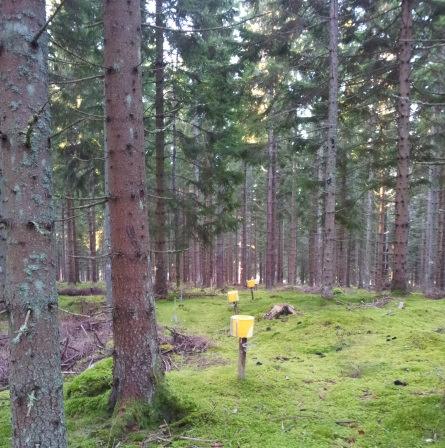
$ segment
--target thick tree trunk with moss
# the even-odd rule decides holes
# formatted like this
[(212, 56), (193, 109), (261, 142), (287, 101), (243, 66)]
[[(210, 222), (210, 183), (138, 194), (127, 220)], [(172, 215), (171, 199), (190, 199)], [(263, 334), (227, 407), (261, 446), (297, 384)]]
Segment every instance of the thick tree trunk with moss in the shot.
[(393, 275), (391, 289), (403, 293), (408, 293), (407, 274), (407, 267), (409, 220), (409, 184), (410, 150), (409, 122), (410, 118), (410, 83), (412, 44), (412, 14), (413, 0), (402, 0), (401, 29), (399, 43), (399, 91), (398, 114), (398, 142), (397, 173), (395, 207), (395, 229)]
[(32, 39), (45, 23), (45, 0), (5, 0), (0, 3), (0, 65), (2, 74), (0, 78), (0, 146), (2, 157), (2, 170), (5, 187), (2, 192), (2, 224), (6, 229), (4, 294), (9, 322), (10, 352), (10, 389), (13, 431), (12, 445), (17, 448), (62, 448), (67, 446), (63, 407), (63, 384), (60, 362), (54, 231), (54, 212), (52, 204), (52, 173), (49, 143), (50, 128), (48, 103), (47, 56), (47, 37), (43, 33), (35, 43)]
[(156, 206), (155, 215), (156, 219), (155, 226), (155, 245), (156, 249), (155, 262), (155, 296), (158, 298), (166, 298), (168, 293), (167, 276), (167, 249), (166, 230), (167, 220), (165, 198), (166, 193), (165, 184), (165, 142), (164, 119), (164, 32), (162, 28), (164, 25), (163, 14), (163, 0), (156, 0), (156, 18), (155, 22), (157, 27), (155, 32), (156, 46), (155, 75), (155, 124), (156, 132), (155, 139), (156, 161)]
[(335, 279), (335, 225), (336, 181), (337, 126), (338, 116), (338, 0), (330, 0), (330, 7), (329, 32), (329, 54), (330, 58), (329, 71), (329, 92), (328, 115), (327, 150), (325, 177), (325, 201), (324, 224), (324, 240), (323, 263), (322, 286), (322, 296), (325, 298), (332, 298)]
[(113, 370), (113, 387), (110, 404), (123, 408), (127, 402), (138, 401), (148, 403), (152, 401), (161, 372), (159, 368), (159, 345), (157, 335), (153, 289), (149, 264), (148, 223), (145, 201), (146, 200), (144, 136), (141, 77), (141, 10), (139, 1), (131, 0), (125, 2), (111, 0), (104, 2), (104, 45), (106, 138), (106, 170), (109, 201), (113, 306), (114, 363)]

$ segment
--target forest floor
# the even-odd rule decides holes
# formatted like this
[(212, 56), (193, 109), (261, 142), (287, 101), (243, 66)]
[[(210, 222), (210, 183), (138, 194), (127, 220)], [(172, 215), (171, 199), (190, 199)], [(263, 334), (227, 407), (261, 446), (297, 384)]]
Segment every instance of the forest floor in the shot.
[[(183, 300), (172, 299), (157, 302), (158, 319), (161, 326), (199, 337), (201, 341), (208, 341), (204, 348), (185, 353), (174, 349), (173, 343), (163, 341), (163, 351), (170, 354), (166, 383), (172, 394), (188, 405), (189, 413), (184, 419), (142, 429), (133, 428), (121, 439), (116, 438), (115, 419), (109, 416), (106, 407), (111, 378), (111, 359), (96, 360), (98, 351), (109, 349), (108, 342), (102, 339), (107, 332), (99, 333), (100, 345), (83, 373), (65, 377), (66, 409), (70, 448), (109, 447), (172, 447), (277, 448), (386, 447), (390, 448), (445, 447), (445, 300), (428, 300), (417, 294), (401, 299), (375, 301), (375, 295), (361, 291), (340, 294), (332, 301), (324, 301), (317, 295), (291, 291), (269, 291), (259, 290), (251, 302), (249, 292), (241, 292), (240, 311), (256, 317), (254, 337), (248, 341), (247, 379), (240, 383), (236, 377), (238, 343), (229, 333), (230, 310), (225, 295), (205, 296), (190, 294)], [(102, 297), (61, 297), (60, 306), (69, 312), (97, 316), (104, 304)], [(0, 447), (8, 447), (10, 443), (9, 406), (8, 392), (0, 392)], [(299, 313), (271, 321), (263, 319), (264, 314), (276, 303), (290, 303)], [(67, 320), (74, 315), (64, 312)], [(403, 299), (404, 307), (398, 308)]]

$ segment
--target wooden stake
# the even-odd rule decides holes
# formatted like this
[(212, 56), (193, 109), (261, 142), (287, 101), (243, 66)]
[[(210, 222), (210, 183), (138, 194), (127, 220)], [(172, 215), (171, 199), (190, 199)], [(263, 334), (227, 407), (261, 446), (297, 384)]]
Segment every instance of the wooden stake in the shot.
[(244, 380), (245, 378), (246, 354), (247, 356), (247, 338), (239, 338), (239, 350), (238, 371), (238, 379), (240, 380)]
[(250, 288), (251, 294), (251, 299), (253, 302), (254, 298), (253, 288)]
[(240, 314), (239, 313), (238, 306), (238, 302), (234, 302), (233, 305), (234, 311), (234, 315)]

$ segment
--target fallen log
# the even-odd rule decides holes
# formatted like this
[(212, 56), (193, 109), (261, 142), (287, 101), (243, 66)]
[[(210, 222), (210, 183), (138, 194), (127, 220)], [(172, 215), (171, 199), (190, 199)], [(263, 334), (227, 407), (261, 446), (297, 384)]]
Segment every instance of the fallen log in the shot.
[(58, 295), (71, 296), (81, 296), (100, 295), (104, 295), (105, 291), (101, 288), (95, 287), (92, 287), (88, 288), (66, 288), (59, 290), (58, 291)]

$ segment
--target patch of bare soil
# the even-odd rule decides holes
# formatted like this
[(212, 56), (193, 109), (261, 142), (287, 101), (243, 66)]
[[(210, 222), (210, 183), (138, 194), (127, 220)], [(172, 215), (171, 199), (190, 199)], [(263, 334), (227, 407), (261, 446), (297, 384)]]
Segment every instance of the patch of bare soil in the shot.
[[(59, 314), (60, 330), (60, 345), (62, 370), (65, 375), (78, 374), (99, 360), (112, 355), (112, 331), (110, 309), (96, 304), (89, 304), (89, 306), (82, 308), (82, 312), (87, 314), (79, 314), (61, 310)], [(163, 366), (166, 371), (179, 368), (178, 365), (191, 364), (203, 367), (216, 364), (219, 360), (204, 359), (202, 353), (206, 352), (212, 345), (210, 341), (203, 336), (190, 335), (177, 329), (159, 327), (158, 334), (160, 343)], [(8, 374), (9, 354), (8, 335), (0, 330), (0, 389), (8, 385)]]

